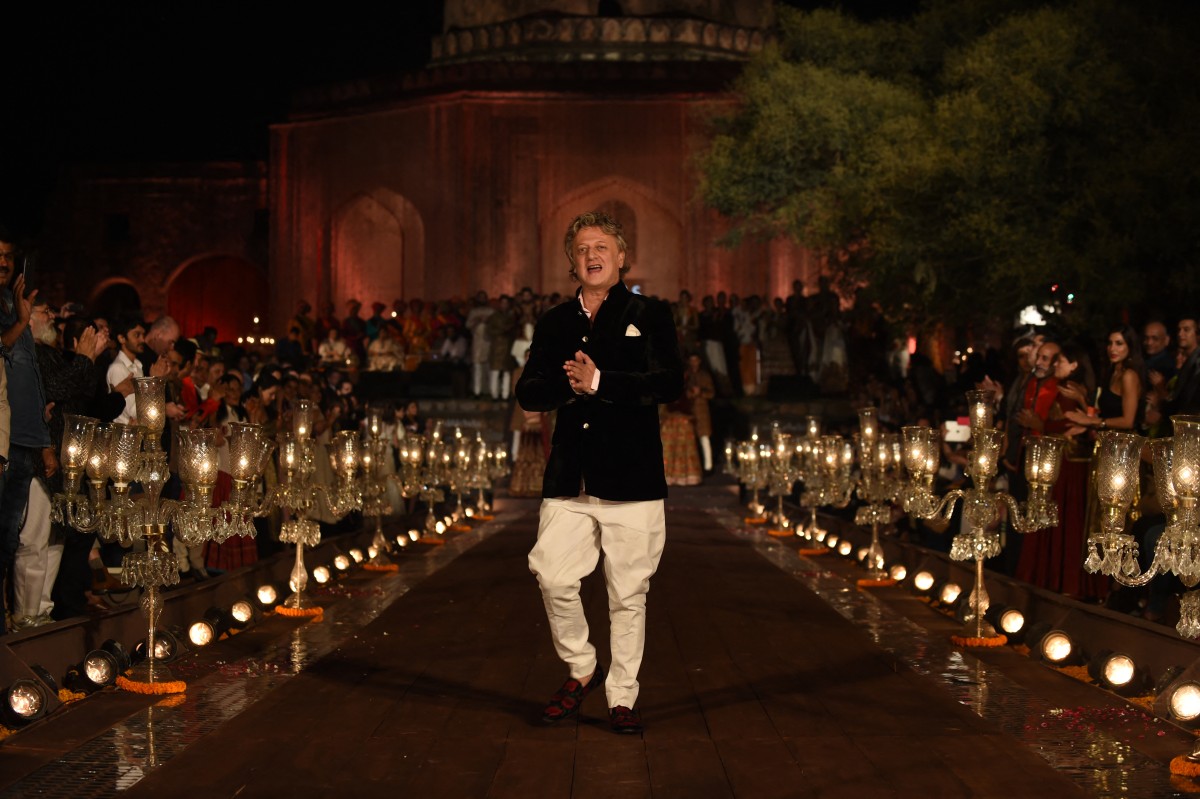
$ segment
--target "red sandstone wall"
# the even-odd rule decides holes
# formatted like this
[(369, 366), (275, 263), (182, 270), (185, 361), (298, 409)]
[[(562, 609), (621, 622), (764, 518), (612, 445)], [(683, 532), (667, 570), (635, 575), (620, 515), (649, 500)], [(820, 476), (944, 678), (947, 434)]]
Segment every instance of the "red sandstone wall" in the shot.
[[(687, 95), (619, 99), (559, 94), (459, 93), (415, 100), (388, 110), (274, 126), (271, 167), (273, 324), (280, 329), (299, 298), (337, 303), (339, 316), (350, 295), (364, 302), (462, 295), (483, 289), (494, 295), (528, 285), (539, 291), (571, 291), (561, 247), (562, 230), (575, 212), (621, 202), (635, 215), (636, 249), (630, 282), (644, 284), (646, 291), (673, 299), (684, 286), (697, 295), (719, 290), (784, 295), (796, 276), (815, 284), (815, 266), (798, 247), (749, 243), (732, 252), (715, 244), (724, 231), (720, 219), (694, 202), (695, 179), (691, 160), (706, 140), (707, 120), (728, 106), (729, 100)], [(382, 296), (357, 296), (370, 290)]]

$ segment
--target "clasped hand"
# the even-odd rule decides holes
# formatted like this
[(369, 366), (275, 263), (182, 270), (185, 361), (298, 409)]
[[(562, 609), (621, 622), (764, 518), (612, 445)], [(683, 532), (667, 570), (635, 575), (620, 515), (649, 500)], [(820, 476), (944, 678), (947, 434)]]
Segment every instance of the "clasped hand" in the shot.
[(596, 365), (588, 355), (580, 350), (575, 353), (574, 359), (564, 362), (564, 369), (572, 389), (577, 394), (593, 394), (592, 383), (597, 370)]

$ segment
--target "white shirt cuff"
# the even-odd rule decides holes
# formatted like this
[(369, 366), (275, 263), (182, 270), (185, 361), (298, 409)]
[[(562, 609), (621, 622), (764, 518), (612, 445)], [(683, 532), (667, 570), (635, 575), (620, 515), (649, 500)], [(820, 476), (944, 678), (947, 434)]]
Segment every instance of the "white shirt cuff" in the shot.
[(594, 374), (593, 378), (591, 382), (591, 390), (593, 393), (597, 391), (600, 383), (600, 371), (597, 369)]

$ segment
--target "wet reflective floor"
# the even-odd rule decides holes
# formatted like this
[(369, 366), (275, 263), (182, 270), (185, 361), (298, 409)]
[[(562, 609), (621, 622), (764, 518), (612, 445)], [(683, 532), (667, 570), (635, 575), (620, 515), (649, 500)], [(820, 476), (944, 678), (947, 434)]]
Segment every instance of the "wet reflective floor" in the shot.
[(794, 546), (786, 546), (745, 525), (738, 516), (726, 509), (712, 511), (723, 527), (751, 542), (759, 553), (823, 599), (834, 610), (868, 634), (872, 640), (916, 672), (936, 680), (954, 699), (1037, 753), (1061, 773), (1068, 776), (1093, 797), (1159, 797), (1195, 795), (1177, 791), (1167, 767), (1134, 749), (1134, 739), (1168, 734), (1167, 725), (1133, 706), (1120, 709), (1058, 705), (1030, 692), (1003, 673), (951, 644), (947, 635), (932, 633), (887, 606), (870, 592), (855, 588), (843, 577), (821, 567), (821, 559), (800, 558)]
[[(827, 567), (744, 525), (727, 491), (672, 491), (668, 551), (652, 587), (642, 701), (648, 731), (633, 740), (608, 733), (601, 698), (591, 699), (578, 720), (547, 728), (536, 721), (541, 702), (563, 677), (551, 650), (537, 592), (523, 560), (535, 526), (530, 502), (403, 565), (397, 574), (339, 583), (316, 597), (326, 609), (322, 622), (301, 624), (250, 657), (226, 659), (202, 672), (180, 664), (175, 675), (190, 682), (188, 693), (147, 706), (4, 789), (2, 795), (63, 797), (156, 796), (527, 796), (1043, 796), (1152, 797), (1180, 795), (1165, 766), (1134, 748), (1137, 737), (1159, 733), (1159, 722), (1131, 708), (1126, 719), (1097, 718), (1118, 711), (1056, 704), (914, 622)], [(606, 603), (602, 584), (589, 577), (583, 595), (601, 658), (607, 657), (601, 621)], [(369, 761), (345, 774), (305, 760), (305, 743), (318, 744), (329, 762)], [(308, 716), (298, 698), (329, 694)], [(880, 704), (892, 711), (887, 717), (866, 718)], [(909, 668), (890, 668), (880, 652)], [(357, 684), (335, 684), (352, 671)], [(339, 691), (355, 691), (353, 700), (340, 701)]]

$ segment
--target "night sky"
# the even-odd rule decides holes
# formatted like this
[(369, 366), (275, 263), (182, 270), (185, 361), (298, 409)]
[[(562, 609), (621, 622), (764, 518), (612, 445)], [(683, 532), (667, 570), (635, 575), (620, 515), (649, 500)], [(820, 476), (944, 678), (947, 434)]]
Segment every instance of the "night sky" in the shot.
[[(441, 30), (443, 0), (406, 0), (385, 6), (325, 5), (319, 14), (285, 14), (277, 4), (249, 3), (232, 6), (162, 3), (144, 5), (97, 4), (75, 7), (41, 4), (0, 12), (4, 56), (0, 72), (0, 219), (22, 237), (38, 235), (45, 201), (62, 169), (73, 164), (265, 159), (268, 154), (268, 124), (285, 119), (292, 92), (304, 86), (419, 68), (428, 61), (430, 37)], [(859, 0), (840, 5), (868, 17), (913, 7), (914, 1)], [(821, 3), (795, 1), (788, 4), (812, 7)]]

